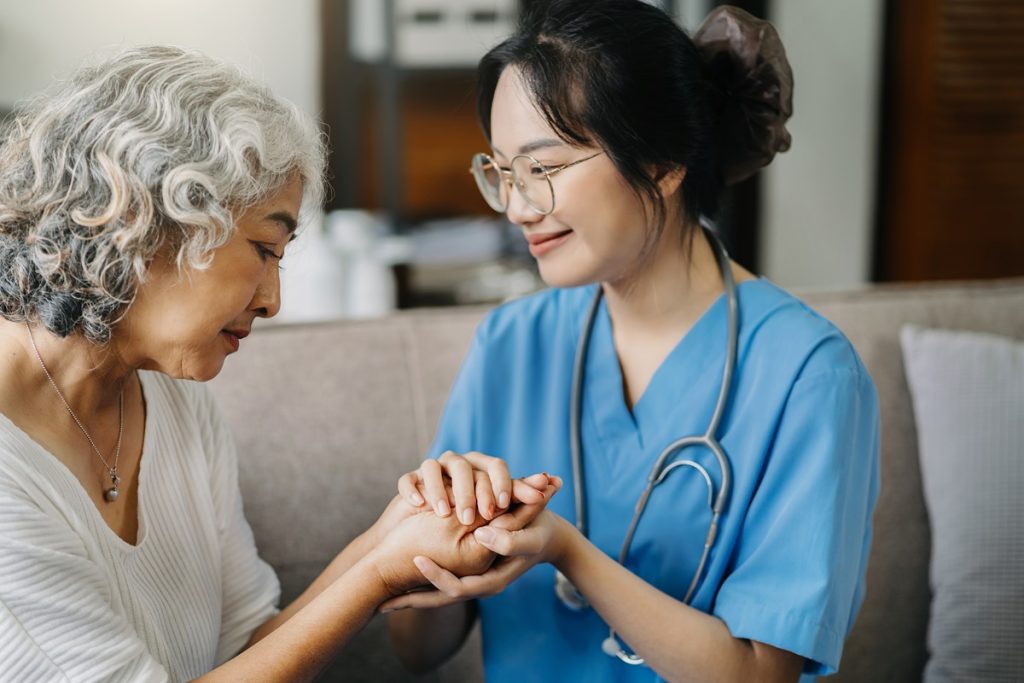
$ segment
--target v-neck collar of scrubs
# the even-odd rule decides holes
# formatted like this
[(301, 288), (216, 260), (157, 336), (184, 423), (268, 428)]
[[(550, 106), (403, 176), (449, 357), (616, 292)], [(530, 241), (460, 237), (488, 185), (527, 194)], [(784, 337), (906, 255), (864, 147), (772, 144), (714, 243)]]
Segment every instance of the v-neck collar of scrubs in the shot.
[[(670, 425), (673, 415), (690, 392), (708, 393), (709, 400), (698, 402), (714, 405), (719, 389), (727, 341), (727, 307), (724, 292), (702, 314), (660, 364), (632, 411), (626, 403), (622, 374), (612, 334), (612, 325), (605, 298), (600, 303), (590, 340), (584, 380), (584, 398), (585, 410), (594, 420), (593, 428), (606, 447), (600, 450), (611, 453), (623, 447), (641, 453), (650, 445), (664, 440), (662, 434)], [(766, 282), (761, 278), (742, 282), (737, 285), (737, 296)], [(671, 431), (675, 434), (681, 427), (677, 424)], [(578, 323), (582, 329), (585, 313)]]

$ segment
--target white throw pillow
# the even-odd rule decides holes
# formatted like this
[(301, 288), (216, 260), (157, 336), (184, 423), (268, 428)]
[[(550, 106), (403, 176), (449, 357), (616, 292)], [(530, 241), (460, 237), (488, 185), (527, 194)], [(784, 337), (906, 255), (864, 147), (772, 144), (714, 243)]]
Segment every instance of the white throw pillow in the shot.
[(930, 571), (933, 594), (928, 634), (929, 658), (924, 679), (931, 683), (950, 681), (1024, 681), (1024, 445), (1024, 343), (988, 334), (907, 327), (900, 334), (917, 427), (924, 493), (932, 530), (932, 554)]

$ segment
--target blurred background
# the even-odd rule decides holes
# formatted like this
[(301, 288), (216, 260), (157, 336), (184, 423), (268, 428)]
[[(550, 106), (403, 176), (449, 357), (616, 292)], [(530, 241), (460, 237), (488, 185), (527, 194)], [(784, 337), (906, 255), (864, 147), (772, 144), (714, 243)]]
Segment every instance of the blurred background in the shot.
[[(160, 42), (195, 48), (238, 64), (324, 124), (329, 140), (331, 193), (322, 218), (306, 229), (285, 260), (283, 321), (378, 316), (396, 308), (500, 301), (541, 287), (520, 234), (485, 206), (466, 170), (473, 152), (488, 150), (475, 116), (474, 72), (477, 59), (512, 29), (517, 15), (529, 0), (91, 0), (0, 0), (0, 115), (78, 66), (130, 45)], [(846, 288), (877, 282), (1024, 276), (1024, 2), (1013, 0), (748, 0), (732, 2), (776, 24), (795, 74), (793, 147), (762, 173), (730, 191), (718, 226), (736, 260), (785, 287)], [(692, 32), (716, 2), (706, 0), (655, 1)]]

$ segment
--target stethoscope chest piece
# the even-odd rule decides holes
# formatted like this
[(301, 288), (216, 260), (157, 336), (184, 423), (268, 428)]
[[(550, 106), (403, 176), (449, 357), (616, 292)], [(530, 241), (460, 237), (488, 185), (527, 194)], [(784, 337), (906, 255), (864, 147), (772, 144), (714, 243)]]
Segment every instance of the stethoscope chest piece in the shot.
[(589, 604), (584, 597), (568, 579), (564, 574), (556, 570), (555, 581), (555, 593), (563, 605), (572, 611), (579, 612), (588, 608)]
[(613, 632), (610, 632), (610, 635), (602, 641), (601, 648), (604, 654), (612, 657), (616, 657), (624, 663), (634, 666), (644, 665), (644, 659), (634, 654), (629, 653), (621, 647)]

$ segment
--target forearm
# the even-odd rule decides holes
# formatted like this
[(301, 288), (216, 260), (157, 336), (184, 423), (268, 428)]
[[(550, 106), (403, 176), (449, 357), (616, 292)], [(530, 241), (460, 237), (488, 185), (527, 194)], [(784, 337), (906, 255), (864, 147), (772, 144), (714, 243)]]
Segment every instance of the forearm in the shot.
[(414, 673), (425, 673), (438, 667), (458, 651), (475, 622), (477, 611), (475, 601), (468, 601), (431, 609), (405, 609), (390, 614), (388, 621), (393, 645), (404, 666)]
[(198, 680), (208, 683), (244, 680), (264, 683), (312, 680), (336, 655), (347, 641), (362, 628), (375, 612), (379, 604), (392, 594), (371, 561), (352, 563), (341, 575), (311, 598), (275, 629), (236, 657)]
[(789, 657), (781, 667), (778, 658), (764, 656), (766, 646), (732, 636), (724, 622), (689, 606), (652, 586), (603, 553), (563, 520), (563, 549), (556, 565), (587, 599), (603, 620), (614, 628), (619, 638), (645, 660), (646, 664), (666, 680), (675, 682), (734, 681), (796, 681), (799, 675), (799, 658)]
[(374, 547), (376, 539), (376, 529), (372, 528), (356, 538), (344, 548), (303, 593), (280, 612), (262, 625), (254, 632), (245, 648), (251, 647), (285, 623), (329, 587), (340, 577), (351, 568)]

